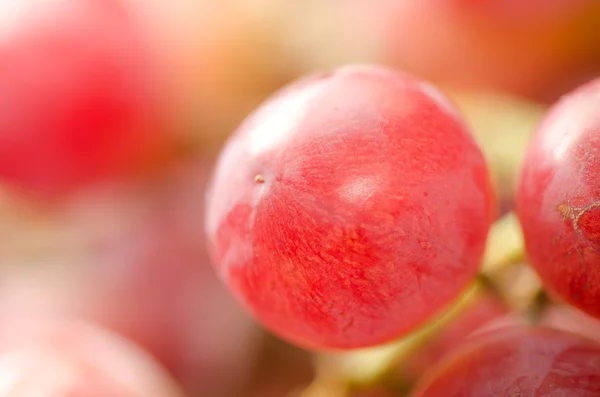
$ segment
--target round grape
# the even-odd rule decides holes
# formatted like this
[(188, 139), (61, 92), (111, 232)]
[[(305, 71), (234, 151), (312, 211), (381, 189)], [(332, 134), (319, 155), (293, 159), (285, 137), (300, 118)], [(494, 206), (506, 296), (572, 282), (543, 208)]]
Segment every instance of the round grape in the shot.
[(34, 319), (25, 316), (12, 319), (9, 325), (3, 327), (0, 333), (0, 397), (23, 396), (52, 396), (61, 397), (94, 396), (135, 397), (181, 397), (183, 394), (177, 385), (151, 357), (134, 345), (116, 335), (95, 326), (62, 318), (39, 318)]
[(417, 327), (459, 294), (477, 272), (495, 206), (488, 170), (482, 153), (452, 105), (435, 88), (408, 75), (373, 66), (350, 66), (296, 82), (272, 97), (242, 124), (222, 151), (209, 190), (205, 223), (212, 258), (221, 277), (264, 325), (285, 339), (310, 349), (341, 349), (375, 345), (399, 337)]
[(543, 314), (541, 321), (545, 326), (581, 335), (594, 340), (600, 343), (600, 320), (590, 316), (580, 311), (569, 305), (553, 305), (546, 310)]
[(190, 396), (229, 397), (241, 388), (254, 363), (260, 335), (257, 328), (214, 274), (207, 256), (202, 231), (203, 203), (209, 160), (199, 156), (181, 162), (159, 178), (140, 180), (134, 183), (130, 180), (82, 189), (60, 202), (61, 206), (39, 213), (39, 209), (6, 200), (0, 203), (0, 317), (0, 324), (11, 322), (22, 313), (35, 316), (51, 314), (80, 318), (102, 326), (132, 341), (156, 358), (173, 376)]
[(593, 397), (600, 395), (600, 344), (568, 333), (550, 329), (516, 327), (489, 333), (464, 345), (442, 361), (428, 373), (411, 397), (519, 396), (556, 397), (562, 396)]
[(550, 110), (531, 141), (524, 162), (517, 195), (517, 209), (524, 235), (529, 259), (548, 289), (572, 304), (594, 316), (600, 317), (600, 181), (598, 177), (600, 170), (600, 79), (586, 84), (561, 100)]
[(159, 106), (159, 68), (145, 34), (141, 15), (119, 0), (0, 0), (0, 179), (26, 190), (47, 193), (61, 192), (75, 185), (120, 172), (156, 149), (158, 144)]

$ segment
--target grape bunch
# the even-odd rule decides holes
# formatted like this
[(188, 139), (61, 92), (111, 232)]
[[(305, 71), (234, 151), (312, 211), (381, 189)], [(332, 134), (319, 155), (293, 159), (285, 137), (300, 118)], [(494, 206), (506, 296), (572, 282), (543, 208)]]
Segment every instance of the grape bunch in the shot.
[(600, 397), (600, 77), (600, 5), (592, 0), (448, 1), (386, 0), (339, 2), (160, 0), (0, 0), (0, 397)]

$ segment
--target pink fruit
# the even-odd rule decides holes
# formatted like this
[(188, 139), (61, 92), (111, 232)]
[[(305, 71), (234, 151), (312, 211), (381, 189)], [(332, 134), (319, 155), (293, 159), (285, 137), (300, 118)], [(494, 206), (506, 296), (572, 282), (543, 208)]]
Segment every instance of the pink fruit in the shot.
[(485, 159), (459, 116), (438, 90), (408, 75), (376, 67), (354, 66), (315, 76), (290, 85), (270, 99), (242, 124), (221, 153), (209, 191), (206, 215), (209, 248), (220, 276), (263, 324), (277, 334), (297, 344), (314, 349), (344, 349), (378, 344), (403, 335), (421, 324), (460, 293), (476, 274), (495, 206)]
[(104, 178), (131, 168), (154, 153), (160, 140), (162, 88), (159, 67), (146, 36), (141, 17), (120, 0), (0, 0), (0, 179), (27, 190), (45, 193), (56, 193), (88, 181)]
[(464, 0), (425, 1), (415, 0), (380, 0), (372, 1), (358, 0), (343, 3), (355, 11), (354, 24), (358, 37), (369, 34), (385, 61), (438, 83), (477, 89), (509, 92), (545, 101), (552, 101), (567, 90), (596, 74), (600, 66), (599, 32), (595, 27), (600, 19), (599, 2), (587, 0), (545, 1), (543, 6), (532, 5), (530, 0), (476, 2)]
[(140, 349), (111, 333), (91, 325), (64, 320), (39, 318), (34, 320), (23, 318), (13, 319), (9, 325), (4, 324), (0, 334), (0, 397), (30, 396), (67, 397), (182, 397), (181, 392), (165, 371)]
[(468, 12), (482, 12), (484, 16), (494, 18), (502, 17), (507, 18), (519, 19), (524, 17), (534, 21), (537, 19), (543, 20), (547, 18), (564, 18), (568, 13), (579, 12), (591, 3), (591, 0), (450, 0), (454, 3)]
[(570, 332), (575, 333), (600, 342), (600, 320), (590, 316), (570, 306), (564, 305), (565, 306), (555, 305), (547, 309), (542, 319), (542, 323), (549, 327)]
[(464, 345), (441, 362), (429, 372), (412, 396), (417, 397), (511, 396), (565, 396), (594, 397), (600, 395), (600, 344), (569, 333), (543, 328), (533, 329), (519, 327), (500, 331), (489, 334)]
[(40, 214), (7, 210), (2, 216), (7, 229), (0, 228), (4, 266), (0, 267), (0, 323), (8, 321), (19, 313), (69, 315), (98, 323), (130, 339), (156, 357), (192, 395), (228, 396), (243, 383), (252, 363), (257, 339), (256, 328), (215, 276), (208, 261), (202, 234), (203, 201), (207, 161), (201, 159), (183, 164), (158, 180), (119, 185), (114, 183), (81, 191), (45, 217), (40, 219)]
[(600, 119), (597, 112), (600, 107), (600, 80), (595, 80), (566, 96), (551, 109), (538, 129), (531, 142), (525, 158), (517, 196), (517, 210), (524, 234), (527, 253), (530, 261), (548, 289), (570, 303), (596, 317), (600, 317), (600, 180), (598, 176), (600, 169)]

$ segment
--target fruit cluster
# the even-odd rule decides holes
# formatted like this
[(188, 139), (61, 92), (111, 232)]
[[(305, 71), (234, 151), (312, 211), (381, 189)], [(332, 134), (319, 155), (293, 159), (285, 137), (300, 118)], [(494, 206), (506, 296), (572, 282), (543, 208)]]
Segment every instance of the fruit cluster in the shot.
[(173, 0), (0, 0), (0, 396), (165, 397), (600, 397), (600, 77), (600, 8), (594, 0), (555, 0), (543, 6), (539, 0), (318, 2)]

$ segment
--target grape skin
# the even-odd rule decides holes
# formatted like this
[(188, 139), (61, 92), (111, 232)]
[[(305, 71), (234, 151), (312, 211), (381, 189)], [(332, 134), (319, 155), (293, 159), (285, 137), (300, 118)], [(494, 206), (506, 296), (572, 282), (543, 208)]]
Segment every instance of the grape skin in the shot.
[(590, 340), (571, 334), (547, 328), (523, 328), (519, 327), (488, 333), (464, 345), (433, 368), (425, 377), (411, 397), (467, 397), (471, 396), (502, 397), (517, 396), (540, 397), (595, 397), (600, 395), (600, 345)]
[(600, 165), (600, 119), (597, 115), (600, 107), (600, 78), (587, 84), (562, 99), (550, 110), (532, 140), (525, 157), (517, 195), (517, 210), (523, 231), (529, 260), (551, 292), (587, 313), (600, 318), (600, 213), (600, 181), (598, 177)]
[(244, 122), (222, 151), (208, 194), (206, 225), (209, 247), (217, 269), (228, 285), (265, 326), (290, 341), (310, 349), (341, 349), (374, 345), (399, 337), (418, 326), (458, 295), (476, 273), (495, 208), (487, 166), (481, 152), (455, 110), (435, 89), (407, 75), (371, 66), (349, 66), (327, 74), (307, 78), (280, 91)]

